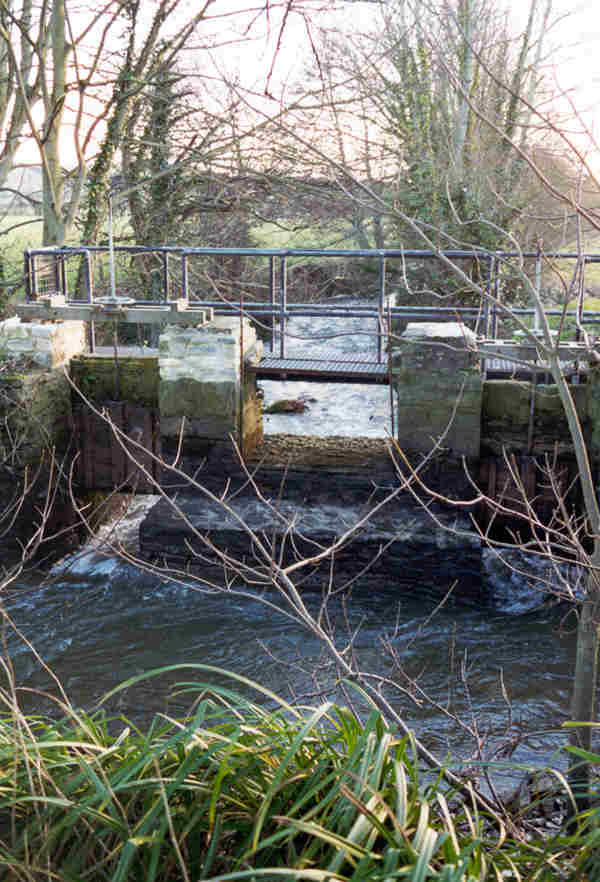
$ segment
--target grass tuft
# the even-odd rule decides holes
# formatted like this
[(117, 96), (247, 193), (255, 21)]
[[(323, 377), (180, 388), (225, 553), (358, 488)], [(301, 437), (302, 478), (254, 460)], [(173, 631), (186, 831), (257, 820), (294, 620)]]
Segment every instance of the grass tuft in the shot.
[(24, 716), (18, 709), (13, 688), (3, 695), (5, 712), (0, 719), (0, 877), (9, 880), (40, 880), (138, 882), (253, 879), (336, 880), (393, 880), (461, 882), (477, 879), (592, 879), (598, 868), (598, 832), (590, 815), (570, 835), (508, 837), (442, 782), (419, 771), (410, 738), (397, 738), (375, 711), (362, 723), (345, 709), (328, 703), (316, 708), (294, 708), (269, 693), (266, 708), (228, 688), (186, 682), (179, 689), (194, 693), (194, 710), (184, 719), (157, 718), (145, 733), (123, 718), (72, 710), (66, 703), (66, 716), (58, 721)]

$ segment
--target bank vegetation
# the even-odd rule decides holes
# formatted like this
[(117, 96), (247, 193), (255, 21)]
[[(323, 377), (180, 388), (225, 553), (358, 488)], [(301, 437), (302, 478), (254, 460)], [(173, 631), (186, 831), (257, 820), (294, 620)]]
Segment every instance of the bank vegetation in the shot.
[[(439, 776), (422, 772), (411, 736), (397, 737), (374, 707), (361, 723), (348, 709), (329, 703), (316, 707), (294, 707), (257, 685), (219, 670), (181, 666), (178, 692), (189, 698), (190, 712), (183, 720), (158, 716), (144, 732), (123, 717), (96, 712), (93, 716), (73, 707), (64, 693), (56, 700), (57, 721), (22, 714), (18, 694), (5, 661), (0, 724), (0, 865), (6, 880), (95, 880), (157, 882), (204, 880), (362, 880), (516, 880), (593, 880), (599, 878), (598, 832), (592, 816), (584, 813), (565, 830), (557, 821), (570, 799), (568, 786), (558, 774), (547, 775), (553, 789), (522, 805), (517, 792), (500, 822), (480, 810), (477, 801), (451, 787)], [(134, 679), (116, 690), (137, 685)], [(211, 684), (193, 680), (207, 676)]]

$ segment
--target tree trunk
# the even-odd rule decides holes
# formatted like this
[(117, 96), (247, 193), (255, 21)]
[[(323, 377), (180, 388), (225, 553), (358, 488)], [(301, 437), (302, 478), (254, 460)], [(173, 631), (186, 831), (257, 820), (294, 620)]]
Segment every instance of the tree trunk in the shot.
[[(587, 576), (585, 597), (580, 606), (577, 633), (576, 658), (571, 700), (571, 720), (589, 724), (570, 729), (569, 742), (571, 746), (580, 748), (588, 752), (592, 750), (593, 723), (596, 718), (596, 692), (600, 613), (600, 540), (596, 539), (591, 562), (592, 568)], [(578, 811), (584, 811), (590, 808), (590, 796), (592, 789), (592, 765), (574, 754), (570, 760), (569, 781), (575, 796)]]
[(62, 169), (60, 159), (59, 135), (61, 130), (66, 90), (66, 71), (70, 48), (66, 39), (66, 22), (64, 0), (55, 0), (52, 10), (51, 25), (52, 59), (52, 74), (53, 78), (51, 94), (45, 100), (45, 121), (43, 143), (45, 158), (43, 165), (43, 210), (44, 214), (43, 235), (43, 245), (64, 245), (66, 233), (62, 202), (64, 189)]

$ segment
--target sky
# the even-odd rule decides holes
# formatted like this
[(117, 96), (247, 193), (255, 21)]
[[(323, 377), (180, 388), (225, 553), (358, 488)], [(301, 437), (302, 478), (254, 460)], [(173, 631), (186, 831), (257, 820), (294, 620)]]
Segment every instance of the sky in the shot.
[[(556, 63), (554, 69), (554, 74), (558, 87), (569, 91), (578, 110), (584, 115), (587, 122), (596, 129), (596, 134), (600, 139), (600, 18), (597, 0), (554, 0), (553, 6), (558, 16), (565, 16), (554, 28), (551, 34), (552, 43), (556, 46)], [(519, 0), (515, 0), (515, 6), (519, 6)]]
[[(553, 0), (550, 19), (553, 23), (547, 38), (549, 54), (546, 64), (546, 72), (558, 92), (566, 92), (589, 127), (594, 129), (600, 142), (600, 23), (599, 0)], [(351, 6), (344, 6), (343, 19), (347, 27), (349, 22), (361, 29), (373, 16), (373, 4), (355, 1)], [(505, 0), (497, 3), (498, 7), (507, 6), (514, 21), (515, 30), (525, 25), (529, 4), (526, 0)], [(292, 49), (288, 55), (288, 63), (299, 68), (300, 62), (299, 54)], [(290, 29), (289, 44), (294, 45), (293, 29)], [(279, 62), (280, 68), (286, 65), (285, 55)]]
[[(565, 91), (588, 126), (600, 141), (600, 16), (598, 12), (598, 0), (553, 0), (553, 18), (559, 20), (552, 29), (549, 38), (552, 51), (547, 64), (547, 74), (560, 90)], [(254, 77), (258, 91), (264, 87), (272, 53), (273, 37), (269, 46), (259, 39), (248, 46), (228, 47), (229, 60), (237, 59), (240, 79), (245, 79), (249, 74)], [(302, 68), (304, 53), (297, 48), (302, 44), (307, 55), (310, 50), (304, 27), (297, 18), (290, 21), (286, 41), (277, 61), (276, 70), (271, 84), (275, 93), (278, 79), (285, 82), (290, 71), (298, 73)], [(344, 6), (345, 22), (351, 21), (359, 28), (373, 16), (373, 4), (357, 1)], [(526, 0), (505, 0), (511, 8), (516, 28), (523, 24), (528, 4)], [(218, 0), (219, 5), (224, 9), (235, 0)], [(37, 155), (32, 152), (26, 161), (38, 162)], [(273, 19), (273, 34), (277, 34), (277, 21)], [(68, 147), (63, 161), (69, 164)], [(260, 54), (264, 55), (263, 63), (259, 64), (257, 58)], [(600, 157), (596, 165), (600, 169)]]

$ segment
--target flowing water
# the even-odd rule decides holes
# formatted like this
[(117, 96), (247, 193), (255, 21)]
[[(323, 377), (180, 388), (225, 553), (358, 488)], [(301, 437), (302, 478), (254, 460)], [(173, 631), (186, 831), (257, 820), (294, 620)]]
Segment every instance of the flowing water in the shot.
[[(289, 698), (291, 694), (315, 704), (333, 689), (335, 672), (329, 669), (314, 636), (256, 600), (203, 591), (186, 581), (165, 581), (125, 563), (100, 539), (11, 591), (6, 603), (9, 615), (39, 655), (9, 628), (5, 636), (20, 684), (37, 689), (55, 691), (50, 668), (75, 703), (89, 707), (119, 682), (165, 664), (205, 664), (231, 669)], [(519, 762), (548, 762), (563, 737), (555, 731), (567, 712), (574, 637), (555, 609), (542, 605), (541, 598), (519, 576), (496, 585), (496, 602), (482, 610), (447, 606), (433, 614), (433, 602), (422, 598), (419, 584), (399, 595), (393, 583), (373, 594), (367, 574), (356, 584), (348, 605), (339, 599), (330, 611), (342, 644), (348, 632), (357, 629), (355, 649), (364, 667), (391, 677), (398, 686), (393, 703), (428, 743), (443, 755), (450, 751), (470, 758), (474, 741), (446, 715), (446, 711), (457, 712), (468, 725), (475, 724), (488, 749)], [(304, 394), (317, 400), (306, 414), (272, 417), (266, 431), (346, 435), (384, 434), (389, 423), (389, 389), (376, 387), (265, 383), (265, 402)], [(184, 712), (190, 697), (169, 695), (176, 680), (207, 680), (205, 671), (166, 674), (121, 692), (109, 705), (143, 721), (157, 711)], [(120, 540), (135, 549), (138, 523), (155, 500), (139, 496), (126, 519), (114, 528)], [(293, 330), (299, 338), (327, 331), (313, 319), (297, 322)], [(364, 351), (369, 338), (338, 337), (344, 352)], [(49, 700), (29, 694), (24, 698), (33, 707), (48, 710)], [(381, 642), (385, 635), (400, 664), (394, 667)], [(418, 689), (432, 697), (437, 707), (424, 700)], [(319, 598), (309, 595), (307, 602), (315, 608)]]
[[(278, 399), (303, 399), (309, 403), (306, 412), (264, 415), (264, 433), (293, 433), (302, 435), (383, 437), (390, 433), (391, 423), (390, 391), (387, 386), (304, 382), (277, 382), (261, 381), (265, 395), (265, 408)], [(286, 338), (286, 357), (331, 358), (332, 352), (338, 360), (375, 360), (377, 347), (377, 330), (375, 320), (355, 317), (341, 319), (333, 317), (296, 317), (289, 322), (289, 333)], [(275, 352), (279, 351), (276, 340)]]

